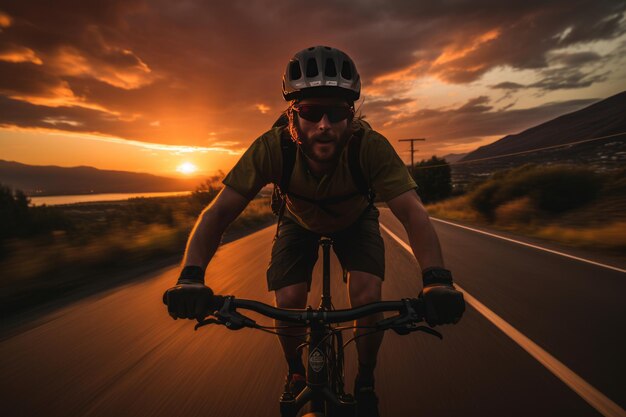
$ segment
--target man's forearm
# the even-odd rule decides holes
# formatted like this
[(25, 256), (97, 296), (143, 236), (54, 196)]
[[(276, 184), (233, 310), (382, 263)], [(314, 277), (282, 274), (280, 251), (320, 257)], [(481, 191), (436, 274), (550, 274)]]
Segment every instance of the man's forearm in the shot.
[(235, 220), (248, 204), (249, 200), (245, 197), (229, 187), (225, 186), (216, 197), (208, 208), (204, 210), (197, 221), (189, 238), (183, 262), (183, 266), (199, 266), (203, 269), (205, 269), (217, 250), (219, 246), (222, 236), (227, 227)]
[(183, 260), (183, 266), (201, 266), (204, 270), (217, 250), (221, 241), (222, 236), (228, 224), (219, 215), (218, 211), (207, 208), (198, 219), (194, 227), (188, 240), (184, 259)]
[(422, 210), (412, 210), (404, 226), (407, 232), (412, 250), (422, 270), (432, 267), (444, 267), (443, 257), (439, 240), (426, 211)]

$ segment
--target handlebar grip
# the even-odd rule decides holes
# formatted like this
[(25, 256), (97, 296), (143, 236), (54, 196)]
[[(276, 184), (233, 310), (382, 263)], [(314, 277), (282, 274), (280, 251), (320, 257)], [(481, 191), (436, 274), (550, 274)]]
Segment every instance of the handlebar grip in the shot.
[(413, 299), (410, 299), (410, 303), (413, 308), (420, 318), (424, 318), (426, 313), (425, 309), (424, 300), (421, 298), (417, 298)]

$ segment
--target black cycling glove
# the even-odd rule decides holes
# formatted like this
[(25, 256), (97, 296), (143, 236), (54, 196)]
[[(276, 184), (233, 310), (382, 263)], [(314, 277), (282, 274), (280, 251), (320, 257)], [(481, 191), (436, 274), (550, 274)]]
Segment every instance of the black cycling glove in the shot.
[(209, 314), (213, 303), (213, 291), (208, 287), (204, 285), (204, 270), (198, 266), (185, 266), (182, 271), (176, 286), (170, 288), (164, 293), (163, 298), (164, 303), (167, 304), (169, 313), (174, 319), (181, 318), (201, 320)]
[(454, 288), (451, 272), (442, 268), (434, 267), (436, 268), (429, 268), (423, 271), (423, 289), (418, 296), (424, 300), (426, 320), (430, 327), (443, 324), (457, 323), (461, 318), (465, 310), (465, 304), (463, 294)]

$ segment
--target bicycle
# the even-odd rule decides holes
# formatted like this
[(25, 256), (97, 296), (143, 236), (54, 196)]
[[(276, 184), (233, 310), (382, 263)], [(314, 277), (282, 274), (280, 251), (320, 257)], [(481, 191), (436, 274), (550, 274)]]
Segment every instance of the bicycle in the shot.
[[(295, 417), (307, 403), (311, 404), (311, 411), (302, 417), (355, 417), (356, 403), (353, 396), (344, 392), (344, 348), (350, 343), (356, 341), (357, 335), (343, 344), (342, 331), (358, 328), (355, 326), (334, 326), (340, 323), (351, 321), (380, 312), (396, 312), (400, 314), (381, 320), (373, 326), (359, 326), (359, 328), (369, 328), (373, 330), (358, 337), (380, 331), (392, 330), (401, 335), (406, 335), (412, 332), (419, 331), (441, 338), (444, 337), (432, 328), (418, 324), (424, 320), (424, 307), (421, 299), (403, 299), (399, 301), (383, 301), (343, 310), (335, 310), (332, 305), (330, 291), (330, 248), (333, 244), (331, 239), (323, 237), (318, 241), (323, 250), (322, 295), (319, 309), (308, 308), (304, 310), (281, 309), (270, 305), (252, 300), (237, 299), (233, 296), (214, 296), (214, 302), (209, 315), (214, 317), (199, 320), (194, 329), (211, 324), (223, 325), (231, 330), (237, 330), (247, 327), (281, 335), (280, 330), (297, 327), (311, 330), (295, 337), (308, 336), (308, 341), (300, 345), (298, 349), (307, 348), (307, 363), (306, 386), (297, 397), (287, 391), (283, 393), (280, 399), (280, 409), (281, 417)], [(237, 309), (249, 310), (277, 320), (296, 323), (294, 326), (262, 326), (237, 311)], [(167, 304), (165, 293), (162, 301)]]

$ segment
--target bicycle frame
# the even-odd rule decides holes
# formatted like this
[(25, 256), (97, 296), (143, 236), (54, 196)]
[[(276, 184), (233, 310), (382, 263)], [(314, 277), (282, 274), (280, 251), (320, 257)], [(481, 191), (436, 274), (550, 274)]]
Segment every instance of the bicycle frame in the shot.
[[(335, 335), (326, 323), (321, 320), (311, 320), (310, 325), (311, 332), (308, 344), (307, 373), (307, 385), (296, 399), (289, 391), (282, 394), (280, 402), (281, 417), (294, 417), (310, 401), (312, 413), (329, 413), (331, 407), (325, 407), (330, 404), (341, 411), (342, 416), (354, 415), (356, 405), (351, 395), (346, 394), (343, 390), (343, 347), (341, 333)], [(318, 312), (332, 311), (332, 304), (330, 290), (330, 249), (333, 243), (330, 238), (321, 238), (319, 242), (323, 252), (322, 293), (321, 301)], [(335, 351), (333, 344), (334, 337), (338, 337), (337, 351)], [(340, 374), (330, 375), (331, 371)], [(328, 415), (326, 414), (312, 414), (316, 415)]]

